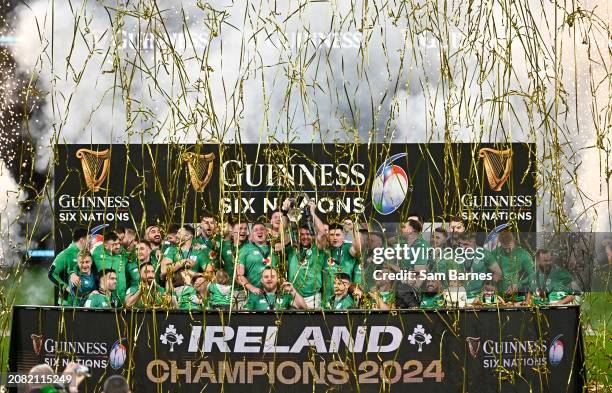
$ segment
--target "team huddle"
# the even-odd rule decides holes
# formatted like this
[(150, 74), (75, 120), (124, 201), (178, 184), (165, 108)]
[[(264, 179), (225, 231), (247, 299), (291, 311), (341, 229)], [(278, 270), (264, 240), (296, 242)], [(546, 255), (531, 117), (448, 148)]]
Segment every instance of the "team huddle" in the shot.
[[(455, 255), (469, 255), (463, 251), (477, 248), (476, 234), (466, 232), (461, 219), (451, 218), (446, 229), (436, 228), (427, 242), (423, 236), (423, 220), (418, 214), (411, 214), (396, 236), (390, 237), (380, 232), (371, 232), (350, 221), (329, 224), (318, 218), (314, 203), (307, 205), (312, 222), (300, 226), (290, 225), (287, 215), (291, 202), (285, 201), (281, 210), (273, 213), (269, 222), (230, 222), (219, 225), (212, 215), (204, 216), (197, 229), (190, 225), (171, 226), (164, 231), (157, 225), (149, 225), (140, 238), (134, 229), (119, 228), (105, 231), (102, 240), (94, 243), (86, 228), (74, 228), (72, 244), (55, 257), (48, 275), (59, 291), (58, 303), (65, 306), (97, 308), (154, 308), (194, 310), (259, 310), (318, 309), (339, 310), (365, 308), (386, 310), (396, 308), (436, 308), (459, 304), (463, 306), (494, 304), (566, 304), (574, 301), (576, 285), (569, 271), (553, 263), (552, 252), (539, 249), (534, 261), (529, 253), (517, 245), (513, 233), (503, 231), (499, 236), (499, 246), (492, 250), (484, 250), (461, 263), (450, 257), (431, 257), (425, 252), (408, 254), (402, 258), (385, 258), (381, 264), (375, 257), (376, 250), (392, 244), (412, 250), (447, 246)], [(403, 272), (418, 273), (407, 279)]]

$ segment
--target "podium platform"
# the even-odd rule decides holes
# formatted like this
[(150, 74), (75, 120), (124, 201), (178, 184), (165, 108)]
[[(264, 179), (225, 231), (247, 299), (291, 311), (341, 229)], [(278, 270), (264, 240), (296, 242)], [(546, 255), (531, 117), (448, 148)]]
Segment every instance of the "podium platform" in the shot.
[(321, 392), (326, 391), (359, 392), (402, 391), (441, 392), (581, 392), (583, 384), (583, 357), (578, 306), (525, 309), (356, 311), (338, 312), (207, 312), (107, 310), (17, 306), (13, 310), (10, 351), (10, 371), (27, 372), (34, 364), (47, 363), (62, 370), (64, 364), (71, 360), (87, 365), (92, 373), (80, 391), (99, 391), (105, 377), (120, 373), (128, 378), (134, 392), (243, 392), (247, 389), (281, 392)]

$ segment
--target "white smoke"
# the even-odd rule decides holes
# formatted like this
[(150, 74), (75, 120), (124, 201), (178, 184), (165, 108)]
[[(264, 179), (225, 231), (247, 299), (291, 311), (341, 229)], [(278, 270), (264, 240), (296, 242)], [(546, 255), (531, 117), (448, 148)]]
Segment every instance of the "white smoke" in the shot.
[(0, 160), (0, 265), (14, 265), (20, 261), (12, 259), (17, 256), (19, 251), (23, 251), (25, 239), (21, 234), (22, 230), (19, 219), (21, 216), (21, 211), (19, 203), (25, 199), (24, 193), (15, 181), (2, 160)]
[[(75, 3), (40, 0), (18, 8), (20, 43), (14, 54), (21, 68), (37, 75), (39, 88), (49, 92), (41, 126), (29, 125), (38, 139), (38, 170), (48, 167), (52, 143), (166, 142), (267, 141), (272, 137), (280, 141), (351, 141), (358, 136), (361, 141), (432, 142), (507, 141), (537, 142), (542, 164), (540, 170), (542, 185), (561, 181), (561, 205), (575, 220), (570, 229), (610, 230), (609, 188), (601, 161), (591, 148), (598, 140), (594, 117), (605, 131), (606, 93), (599, 89), (593, 98), (587, 88), (590, 80), (605, 80), (605, 66), (599, 66), (586, 56), (587, 46), (573, 45), (574, 37), (584, 34), (593, 45), (607, 46), (605, 33), (572, 31), (563, 23), (568, 14), (559, 11), (558, 21), (552, 21), (555, 5), (534, 1), (508, 4), (514, 26), (500, 4), (491, 4), (491, 14), (473, 22), (482, 11), (457, 4), (447, 10), (432, 2), (350, 2), (308, 3), (263, 1), (255, 8), (236, 2), (195, 2), (179, 5), (172, 0), (135, 2), (106, 1)], [(538, 215), (543, 229), (554, 228), (550, 190), (544, 186)], [(544, 152), (550, 152), (551, 123), (564, 135), (561, 155), (545, 159)], [(602, 1), (587, 3), (605, 22), (610, 7)], [(137, 51), (129, 47), (138, 36), (149, 49)], [(588, 21), (577, 19), (576, 23), (584, 29)], [(559, 83), (566, 93), (557, 98)], [(529, 17), (519, 16), (519, 10), (528, 10)], [(595, 106), (600, 108), (592, 117), (587, 116)], [(563, 75), (554, 72), (563, 63)], [(610, 152), (609, 136), (603, 143)], [(557, 173), (558, 159), (565, 160)], [(530, 39), (520, 41), (519, 32)], [(533, 97), (544, 97), (543, 104)]]

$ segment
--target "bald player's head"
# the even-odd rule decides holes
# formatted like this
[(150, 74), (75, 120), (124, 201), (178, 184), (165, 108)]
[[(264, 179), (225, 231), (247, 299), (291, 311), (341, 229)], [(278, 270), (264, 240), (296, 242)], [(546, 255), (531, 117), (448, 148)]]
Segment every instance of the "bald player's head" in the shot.
[[(29, 371), (28, 375), (33, 377), (32, 380), (44, 380), (44, 376), (55, 375), (54, 370), (47, 364), (40, 364), (35, 366)], [(47, 383), (32, 383), (28, 385), (29, 387), (29, 391), (36, 389), (41, 388), (49, 384)]]
[(128, 385), (127, 381), (123, 376), (119, 375), (113, 375), (105, 381), (103, 389), (103, 393), (130, 393), (129, 385)]

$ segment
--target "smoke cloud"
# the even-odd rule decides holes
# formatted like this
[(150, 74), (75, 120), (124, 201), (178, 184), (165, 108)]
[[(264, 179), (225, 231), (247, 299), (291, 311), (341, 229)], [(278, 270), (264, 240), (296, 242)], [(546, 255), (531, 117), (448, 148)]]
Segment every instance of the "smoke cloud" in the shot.
[(25, 199), (24, 193), (8, 171), (3, 161), (0, 159), (0, 265), (11, 266), (19, 262), (14, 258), (18, 258), (19, 252), (23, 252), (25, 240), (19, 219), (21, 215), (19, 203)]
[(254, 6), (229, 1), (195, 2), (178, 6), (176, 1), (102, 1), (73, 4), (40, 0), (16, 8), (20, 45), (13, 49), (20, 69), (36, 76), (38, 88), (48, 93), (39, 122), (28, 124), (37, 146), (36, 168), (43, 172), (48, 166), (54, 143), (247, 142), (371, 141), (418, 142), (499, 142), (514, 141), (537, 142), (540, 189), (539, 213), (540, 229), (611, 230), (609, 169), (610, 139), (603, 137), (609, 128), (609, 59), (597, 54), (607, 50), (609, 7), (604, 1), (586, 3), (582, 11), (557, 9), (558, 19), (554, 21), (555, 5), (538, 1), (490, 3), (489, 11), (443, 2), (285, 2), (263, 1)]

